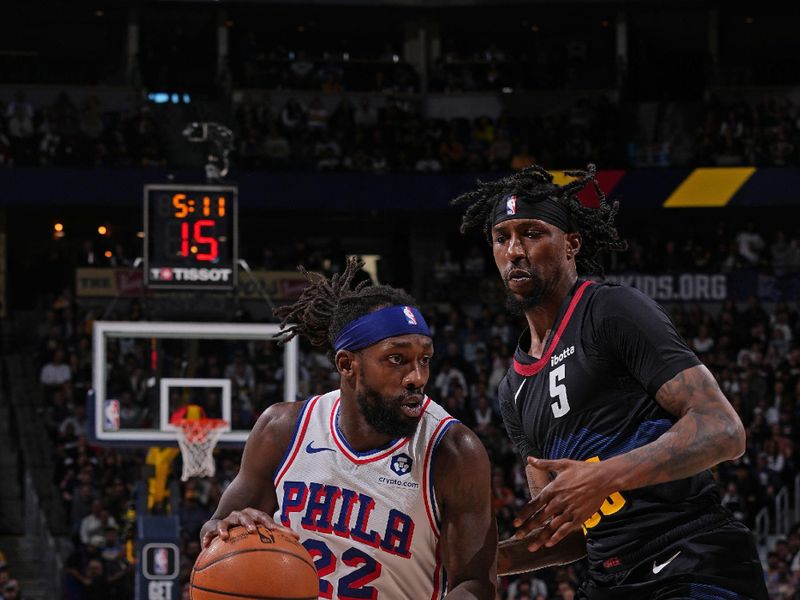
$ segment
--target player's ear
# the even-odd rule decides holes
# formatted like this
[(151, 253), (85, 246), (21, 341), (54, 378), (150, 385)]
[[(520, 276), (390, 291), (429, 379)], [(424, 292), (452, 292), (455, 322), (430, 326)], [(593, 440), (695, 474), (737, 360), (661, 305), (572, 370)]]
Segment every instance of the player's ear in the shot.
[(569, 259), (573, 259), (579, 253), (582, 241), (581, 238), (580, 233), (576, 232), (565, 233), (566, 249), (567, 256)]
[(356, 354), (347, 350), (339, 350), (335, 356), (335, 363), (337, 370), (343, 378), (348, 379), (355, 376), (355, 368)]

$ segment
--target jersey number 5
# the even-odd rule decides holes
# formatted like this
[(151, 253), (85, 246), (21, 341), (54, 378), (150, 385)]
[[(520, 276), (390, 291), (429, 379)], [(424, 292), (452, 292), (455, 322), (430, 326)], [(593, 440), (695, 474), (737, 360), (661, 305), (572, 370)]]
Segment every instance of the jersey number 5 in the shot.
[(565, 378), (565, 364), (562, 364), (549, 372), (549, 385), (551, 398), (555, 398), (557, 400), (551, 404), (551, 407), (555, 418), (561, 417), (568, 413), (570, 409), (568, 400), (566, 386), (562, 383), (558, 383)]

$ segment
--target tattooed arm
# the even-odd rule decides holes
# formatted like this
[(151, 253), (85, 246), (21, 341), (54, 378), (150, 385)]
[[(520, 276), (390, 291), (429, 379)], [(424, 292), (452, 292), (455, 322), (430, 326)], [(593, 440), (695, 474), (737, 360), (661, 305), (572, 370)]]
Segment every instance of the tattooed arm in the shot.
[(715, 379), (705, 366), (700, 365), (683, 371), (662, 385), (656, 395), (656, 401), (666, 410), (679, 419), (670, 430), (651, 443), (603, 462), (604, 467), (611, 475), (618, 490), (632, 489), (661, 483), (691, 476), (722, 462), (740, 457), (745, 452), (745, 430), (737, 414), (720, 389)]
[(662, 385), (656, 394), (656, 401), (678, 419), (670, 429), (651, 443), (599, 463), (565, 460), (528, 459), (530, 465), (545, 472), (557, 472), (557, 477), (544, 488), (535, 500), (525, 507), (518, 517), (518, 537), (522, 538), (537, 529), (542, 529), (529, 544), (529, 550), (536, 551), (542, 546), (549, 547), (556, 545), (568, 534), (574, 531), (599, 508), (605, 498), (614, 492), (649, 486), (692, 476), (723, 461), (740, 457), (745, 449), (745, 433), (741, 421), (706, 367), (699, 365), (684, 370)]

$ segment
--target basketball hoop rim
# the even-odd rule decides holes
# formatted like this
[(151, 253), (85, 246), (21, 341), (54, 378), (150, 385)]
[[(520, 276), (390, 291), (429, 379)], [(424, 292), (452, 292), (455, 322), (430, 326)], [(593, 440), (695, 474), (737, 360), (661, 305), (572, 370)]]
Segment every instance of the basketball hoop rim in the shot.
[(227, 420), (216, 418), (201, 418), (197, 419), (182, 419), (176, 423), (179, 428), (178, 436), (183, 435), (186, 441), (190, 443), (203, 442), (210, 431), (224, 427), (228, 425)]

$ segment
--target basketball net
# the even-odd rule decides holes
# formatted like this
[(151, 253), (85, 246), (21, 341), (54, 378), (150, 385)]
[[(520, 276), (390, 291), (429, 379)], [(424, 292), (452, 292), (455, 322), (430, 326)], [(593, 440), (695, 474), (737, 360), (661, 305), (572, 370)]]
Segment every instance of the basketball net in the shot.
[(177, 424), (179, 428), (177, 435), (178, 444), (182, 453), (183, 463), (181, 480), (186, 481), (192, 477), (213, 477), (215, 473), (215, 462), (213, 456), (213, 451), (220, 437), (227, 422), (221, 419), (198, 418), (200, 419), (181, 419)]

